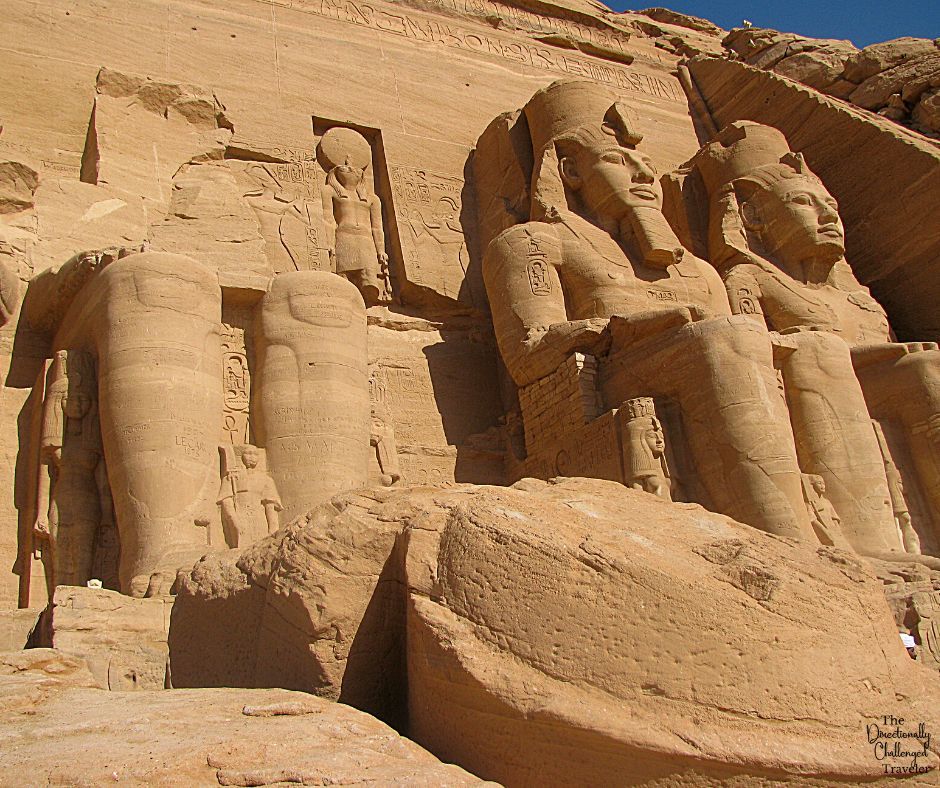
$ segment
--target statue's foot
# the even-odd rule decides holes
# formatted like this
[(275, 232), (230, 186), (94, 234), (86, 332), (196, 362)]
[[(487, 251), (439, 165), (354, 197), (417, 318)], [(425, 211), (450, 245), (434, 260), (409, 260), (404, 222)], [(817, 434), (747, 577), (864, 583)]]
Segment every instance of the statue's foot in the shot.
[(203, 546), (179, 550), (164, 558), (152, 572), (137, 574), (131, 581), (127, 592), (130, 596), (138, 598), (148, 598), (174, 596), (179, 585), (179, 575), (188, 573), (199, 560), (212, 550)]
[[(129, 590), (129, 595), (136, 598), (150, 598), (174, 595), (177, 582), (177, 572), (158, 571), (149, 575), (143, 574), (134, 577), (131, 582)], [(178, 571), (186, 571), (184, 568)]]

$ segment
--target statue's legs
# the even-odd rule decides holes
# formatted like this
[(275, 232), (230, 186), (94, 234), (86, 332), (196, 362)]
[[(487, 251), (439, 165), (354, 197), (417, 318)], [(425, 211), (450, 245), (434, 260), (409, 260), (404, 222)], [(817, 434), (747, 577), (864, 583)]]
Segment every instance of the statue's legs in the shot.
[(56, 491), (58, 503), (59, 518), (56, 536), (55, 560), (56, 564), (55, 576), (57, 585), (83, 585), (92, 577), (96, 533), (101, 518), (97, 487), (93, 476), (89, 474), (87, 479), (74, 478), (86, 469), (80, 467), (69, 470), (68, 465), (69, 457), (65, 456), (63, 464), (64, 471)]
[(218, 444), (220, 440), (222, 404), (220, 324), (221, 294), (216, 273), (186, 256), (148, 252), (123, 258), (107, 266), (94, 280), (88, 301), (94, 313), (99, 372), (101, 431), (120, 538), (120, 590), (141, 597), (158, 575), (171, 581), (177, 569), (197, 559), (207, 548), (206, 529), (194, 523), (214, 506), (219, 483)]
[(254, 424), (266, 452), (268, 468), (284, 504), (282, 523), (302, 514), (341, 491), (367, 485), (370, 444), (370, 410), (368, 384), (367, 326), (364, 302), (356, 287), (345, 279), (328, 272), (302, 271), (278, 275), (262, 302), (257, 358), (260, 373), (257, 386), (260, 417)]
[(742, 316), (695, 322), (634, 343), (627, 349), (614, 348), (601, 370), (600, 385), (607, 407), (617, 407), (625, 399), (637, 396), (661, 396), (678, 402), (695, 469), (716, 510), (767, 532), (790, 537), (814, 539), (802, 495), (801, 479), (785, 404), (778, 390), (770, 337), (763, 328)]
[(871, 415), (874, 419), (893, 421), (900, 424), (907, 439), (920, 487), (932, 519), (934, 543), (940, 545), (940, 350), (929, 344), (919, 350), (917, 345), (911, 346), (916, 350), (900, 357), (861, 367), (856, 370)]
[(825, 480), (827, 497), (839, 515), (844, 534), (852, 546), (863, 554), (901, 549), (891, 509), (884, 464), (862, 391), (853, 371), (849, 347), (840, 337), (824, 332), (800, 332), (781, 338), (788, 346), (781, 366), (800, 466), (803, 472), (817, 474)]

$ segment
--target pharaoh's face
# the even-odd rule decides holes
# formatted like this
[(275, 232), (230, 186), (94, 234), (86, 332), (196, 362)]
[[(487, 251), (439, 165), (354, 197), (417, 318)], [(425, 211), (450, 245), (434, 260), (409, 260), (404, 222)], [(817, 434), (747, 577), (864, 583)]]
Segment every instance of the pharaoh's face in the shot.
[(255, 450), (247, 449), (242, 452), (242, 460), (245, 467), (251, 469), (257, 467), (259, 459), (258, 453)]
[(578, 193), (585, 208), (596, 215), (604, 214), (618, 219), (630, 209), (640, 207), (652, 207), (658, 209), (662, 208), (662, 192), (656, 177), (656, 171), (650, 158), (634, 150), (622, 147), (612, 141), (608, 143), (600, 142), (581, 148), (575, 156), (563, 158), (562, 171), (566, 184)]
[(826, 494), (826, 487), (825, 480), (818, 476), (812, 480), (812, 485), (817, 494), (822, 495)]
[(809, 260), (836, 261), (844, 255), (844, 229), (838, 213), (838, 204), (820, 182), (800, 177), (781, 180), (768, 189), (762, 190), (757, 197), (763, 228), (763, 240), (767, 249), (787, 261), (798, 262)]
[(647, 444), (654, 456), (661, 456), (665, 449), (665, 444), (663, 435), (660, 430), (655, 427), (649, 430), (648, 430), (645, 437)]

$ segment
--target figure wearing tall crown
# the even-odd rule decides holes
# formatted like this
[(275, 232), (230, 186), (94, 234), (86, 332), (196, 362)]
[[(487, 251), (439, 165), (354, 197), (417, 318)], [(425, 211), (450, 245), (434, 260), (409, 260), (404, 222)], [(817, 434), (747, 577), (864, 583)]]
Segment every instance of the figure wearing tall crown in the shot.
[[(577, 351), (598, 357), (598, 386), (603, 404), (608, 409), (637, 396), (663, 397), (678, 404), (695, 472), (715, 509), (773, 534), (813, 538), (803, 501), (800, 475), (784, 403), (777, 395), (770, 339), (763, 327), (732, 316), (722, 282), (710, 266), (684, 249), (662, 214), (662, 193), (651, 159), (637, 148), (643, 140), (627, 108), (596, 83), (564, 79), (536, 93), (523, 110), (529, 140), (492, 140), (516, 120), (499, 117), (481, 138), (474, 162), (484, 233), (495, 226), (492, 205), (512, 206), (515, 213), (489, 243), (482, 266), (499, 348), (516, 385), (527, 388), (555, 370)], [(512, 173), (528, 170), (527, 142), (533, 155), (528, 200), (485, 192), (486, 185), (506, 183)], [(503, 151), (513, 151), (513, 160), (501, 161)]]
[(654, 401), (649, 398), (637, 398), (624, 403), (621, 409), (624, 415), (623, 430), (624, 480), (630, 487), (650, 493), (667, 500), (671, 500), (671, 483), (665, 456), (665, 439), (661, 423), (656, 415)]
[(386, 253), (380, 201), (372, 188), (367, 177), (372, 158), (371, 147), (365, 138), (353, 129), (337, 127), (326, 132), (320, 142), (318, 152), (327, 170), (326, 187), (323, 192), (324, 211), (334, 271), (356, 285), (368, 306), (380, 303), (388, 303), (391, 299), (388, 277), (388, 258)]
[(933, 343), (895, 344), (885, 313), (855, 277), (845, 258), (845, 236), (836, 201), (777, 129), (743, 120), (727, 127), (691, 161), (708, 193), (707, 245), (710, 260), (723, 276), (733, 311), (745, 315), (781, 334), (781, 366), (802, 469), (822, 477), (849, 540), (860, 553), (903, 552), (893, 519), (882, 453), (869, 417), (900, 421), (916, 466), (918, 482), (929, 501), (935, 524), (940, 520), (940, 353)]

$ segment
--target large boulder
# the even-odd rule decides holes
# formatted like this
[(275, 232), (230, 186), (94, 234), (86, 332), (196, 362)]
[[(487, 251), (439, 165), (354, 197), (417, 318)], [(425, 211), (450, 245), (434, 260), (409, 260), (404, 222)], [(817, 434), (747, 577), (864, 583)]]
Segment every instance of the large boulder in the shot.
[[(846, 552), (771, 536), (690, 504), (673, 504), (605, 480), (567, 479), (549, 483), (524, 480), (511, 488), (476, 486), (374, 490), (343, 495), (238, 557), (206, 558), (190, 575), (174, 610), (170, 641), (174, 680), (178, 678), (174, 630), (179, 625), (179, 647), (211, 657), (212, 641), (221, 660), (236, 639), (253, 666), (243, 681), (258, 677), (340, 699), (353, 686), (389, 714), (411, 737), (443, 759), (505, 784), (755, 784), (776, 778), (810, 781), (875, 779), (885, 774), (864, 734), (887, 712), (937, 729), (938, 677), (908, 658), (875, 574), (862, 561)], [(391, 704), (407, 687), (407, 714)], [(932, 768), (938, 761), (933, 750), (917, 763)], [(192, 644), (210, 618), (202, 647)]]
[[(875, 575), (858, 559), (844, 552), (771, 536), (694, 506), (672, 504), (610, 483), (578, 479), (552, 484), (528, 482), (528, 490), (490, 488), (437, 497), (435, 514), (407, 532), (409, 734), (439, 756), (506, 784), (751, 784), (774, 777), (873, 779), (886, 773), (863, 733), (893, 706), (907, 720), (925, 721), (927, 731), (936, 730), (940, 681), (906, 655)], [(935, 750), (918, 762), (926, 767), (938, 763)]]
[(909, 101), (919, 97), (918, 89), (922, 92), (929, 87), (940, 84), (940, 50), (933, 49), (933, 53), (919, 58), (904, 62), (879, 73), (865, 80), (849, 97), (850, 101), (864, 109), (875, 109), (886, 104), (891, 94), (906, 94)]
[(860, 50), (850, 57), (845, 67), (845, 78), (859, 84), (872, 77), (895, 66), (937, 52), (937, 46), (934, 40), (909, 37), (904, 37), (870, 45)]
[(114, 690), (158, 690), (166, 687), (168, 657), (167, 638), (172, 600), (165, 598), (137, 599), (110, 590), (60, 585), (54, 592), (47, 633), (43, 631), (40, 641), (49, 636), (48, 644), (60, 652), (84, 659), (101, 688)]
[(396, 541), (405, 524), (398, 518), (376, 518), (370, 514), (389, 494), (382, 488), (365, 495), (345, 495), (317, 509), (240, 554), (236, 551), (207, 556), (184, 578), (173, 610), (169, 637), (173, 686), (178, 687), (222, 686), (275, 687), (303, 690), (368, 711), (397, 726), (404, 725), (403, 637), (404, 601), (400, 583), (400, 561), (395, 555)]

